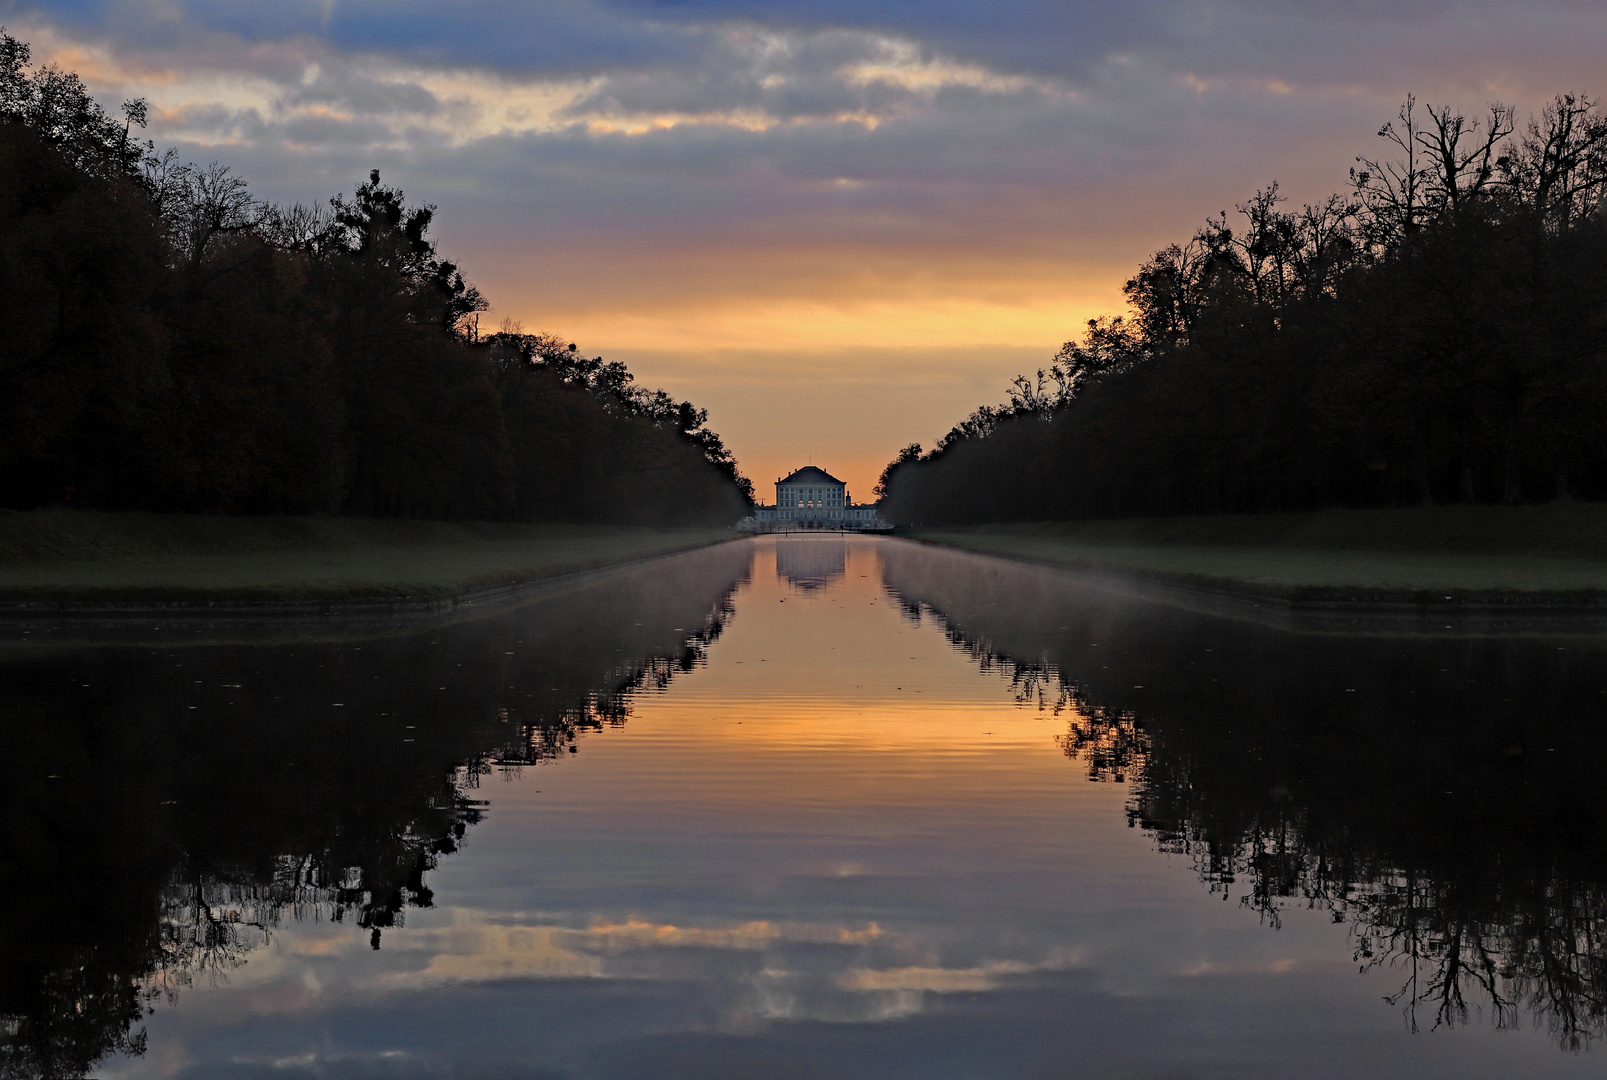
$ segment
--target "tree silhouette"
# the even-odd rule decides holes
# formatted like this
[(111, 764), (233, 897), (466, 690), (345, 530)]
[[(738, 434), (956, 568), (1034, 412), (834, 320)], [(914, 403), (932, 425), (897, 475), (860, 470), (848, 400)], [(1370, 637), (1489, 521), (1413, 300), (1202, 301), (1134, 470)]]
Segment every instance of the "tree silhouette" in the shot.
[(917, 459), (899, 458), (885, 472), (884, 511), (892, 520), (920, 524), (1298, 510), (1334, 505), (1393, 505), (1447, 501), (1500, 503), (1607, 495), (1607, 122), (1590, 97), (1562, 94), (1518, 135), (1514, 111), (1496, 102), (1482, 121), (1410, 98), (1378, 133), (1394, 156), (1358, 158), (1347, 191), (1292, 211), (1275, 182), (1148, 259), (1126, 283), (1127, 314), (1091, 321), (1082, 339), (1065, 344), (1046, 373), (1015, 379), (1004, 405), (980, 407)]
[(327, 206), (266, 204), (225, 164), (197, 165), (132, 137), (148, 113), (143, 101), (128, 102), (121, 122), (105, 114), (74, 74), (31, 66), (28, 45), (0, 31), (0, 325), (10, 345), (0, 363), (0, 505), (24, 509), (74, 496), (75, 503), (102, 508), (272, 513), (335, 513), (529, 520), (729, 523), (741, 516), (753, 492), (703, 409), (639, 385), (621, 362), (552, 363), (555, 350), (506, 333), (481, 337), (478, 318), (488, 303), (430, 236), (437, 208), (411, 203), (377, 173)]

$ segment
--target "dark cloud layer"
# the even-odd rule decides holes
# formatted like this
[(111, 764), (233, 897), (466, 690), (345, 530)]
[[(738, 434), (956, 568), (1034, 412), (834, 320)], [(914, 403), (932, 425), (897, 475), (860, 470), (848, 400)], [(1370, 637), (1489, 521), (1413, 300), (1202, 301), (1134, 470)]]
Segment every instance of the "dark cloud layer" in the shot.
[(386, 52), (437, 63), (491, 65), (513, 70), (571, 73), (696, 63), (707, 27), (740, 24), (782, 33), (844, 29), (911, 39), (931, 50), (1013, 72), (1081, 80), (1114, 55), (1160, 52), (1187, 53), (1207, 73), (1244, 71), (1246, 63), (1270, 71), (1339, 74), (1422, 53), (1482, 41), (1498, 52), (1516, 24), (1550, 35), (1562, 26), (1599, 20), (1599, 5), (1585, 0), (1540, 0), (1520, 6), (1488, 0), (1331, 0), (1241, 0), (1216, 4), (1189, 0), (1131, 0), (1121, 3), (1032, 1), (979, 4), (966, 0), (895, 2), (767, 0), (487, 0), (449, 4), (420, 0), (296, 0), (267, 4), (220, 0), (61, 0), (32, 8), (84, 32), (114, 34), (124, 43), (161, 44), (187, 32), (234, 35), (251, 42), (311, 36), (342, 50)]

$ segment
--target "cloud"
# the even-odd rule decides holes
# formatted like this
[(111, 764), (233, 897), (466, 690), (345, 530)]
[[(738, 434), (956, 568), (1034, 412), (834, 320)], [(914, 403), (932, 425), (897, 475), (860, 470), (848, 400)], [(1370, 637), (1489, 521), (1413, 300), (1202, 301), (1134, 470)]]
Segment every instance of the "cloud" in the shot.
[[(901, 8), (745, 4), (539, 4), (391, 5), (114, 4), (36, 6), (24, 17), (45, 51), (81, 69), (109, 97), (143, 93), (158, 106), (153, 134), (201, 156), (225, 147), (257, 184), (275, 197), (317, 197), (380, 164), (462, 217), (555, 228), (564, 242), (628, 232), (631, 244), (707, 251), (726, 240), (746, 251), (796, 248), (803, 238), (847, 232), (882, 251), (932, 250), (950, 264), (967, 249), (1015, 251), (1100, 241), (1100, 224), (1127, 239), (1129, 250), (1204, 214), (1274, 176), (1314, 197), (1343, 179), (1343, 167), (1399, 96), (1407, 70), (1426, 97), (1492, 92), (1533, 97), (1539, 67), (1513, 55), (1512, 42), (1550, 47), (1549, 79), (1564, 71), (1583, 4), (1512, 14), (1491, 6), (1409, 5), (1376, 9), (1367, 20), (1316, 5), (1150, 5), (1051, 10), (1039, 5), (998, 6), (984, 33), (970, 5), (938, 5), (895, 19)], [(1075, 44), (1060, 65), (1023, 65), (988, 43), (1003, 38)], [(510, 41), (586, 39), (555, 58), (547, 47), (505, 57)], [(1481, 55), (1498, 33), (1508, 42), (1499, 65)], [(1135, 189), (1146, 201), (1111, 199), (1111, 185)], [(450, 46), (469, 27), (479, 50)], [(1156, 205), (1154, 187), (1170, 186), (1173, 204)]]
[[(1354, 155), (1375, 151), (1372, 134), (1407, 91), (1477, 112), (1493, 97), (1533, 110), (1549, 94), (1598, 80), (1602, 5), (1553, 0), (1519, 6), (1483, 1), (1160, 0), (1094, 4), (752, 0), (477, 0), (449, 5), (413, 0), (297, 0), (269, 5), (219, 0), (87, 0), (13, 6), (10, 29), (85, 77), (109, 104), (140, 94), (155, 104), (151, 136), (199, 160), (223, 159), (272, 199), (313, 201), (350, 188), (374, 166), (416, 200), (438, 203), (441, 241), (505, 316), (581, 339), (588, 351), (669, 357), (741, 351), (752, 374), (814, 349), (825, 373), (842, 348), (915, 346), (1052, 350), (1090, 315), (1120, 304), (1120, 281), (1146, 254), (1275, 179), (1298, 202), (1338, 188)], [(886, 368), (884, 384), (920, 377), (918, 367)], [(931, 414), (927, 441), (959, 417)], [(738, 456), (765, 456), (763, 445), (737, 443)]]
[(837, 982), (846, 990), (871, 992), (894, 991), (910, 991), (939, 993), (980, 992), (996, 988), (1004, 977), (1021, 975), (1034, 970), (1034, 966), (1015, 961), (1007, 961), (966, 968), (915, 966), (884, 969), (854, 968), (844, 973)]
[(1010, 77), (929, 55), (908, 40), (861, 32), (770, 33), (739, 25), (707, 28), (696, 33), (697, 50), (685, 63), (561, 76), (535, 68), (513, 73), (488, 64), (430, 65), (387, 52), (344, 52), (316, 36), (262, 42), (193, 33), (183, 47), (136, 48), (74, 39), (48, 23), (32, 28), (39, 51), (110, 90), (144, 93), (160, 107), (158, 133), (181, 139), (197, 137), (195, 130), (159, 124), (202, 105), (261, 117), (271, 124), (334, 116), (395, 136), (463, 148), (488, 139), (577, 133), (628, 138), (682, 129), (692, 133), (727, 130), (749, 136), (803, 130), (870, 130), (937, 109), (964, 113), (989, 96), (1055, 98), (1065, 91), (1051, 82)]

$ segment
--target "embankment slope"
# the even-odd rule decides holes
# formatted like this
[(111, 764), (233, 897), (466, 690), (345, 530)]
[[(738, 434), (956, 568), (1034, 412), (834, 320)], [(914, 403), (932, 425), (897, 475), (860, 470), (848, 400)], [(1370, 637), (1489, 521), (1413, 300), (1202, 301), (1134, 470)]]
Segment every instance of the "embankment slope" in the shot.
[(998, 525), (958, 528), (900, 530), (903, 536), (972, 551), (1074, 569), (1119, 573), (1145, 579), (1288, 602), (1607, 604), (1607, 505), (1566, 503), (1531, 507), (1441, 507), (1395, 510), (1329, 510), (1304, 514), (1246, 515)]
[(238, 517), (46, 510), (25, 512), (0, 511), (0, 605), (13, 611), (153, 605), (166, 607), (444, 600), (471, 592), (566, 575), (708, 545), (731, 538), (730, 530), (706, 528), (657, 529), (597, 526), (472, 523), (346, 518)]

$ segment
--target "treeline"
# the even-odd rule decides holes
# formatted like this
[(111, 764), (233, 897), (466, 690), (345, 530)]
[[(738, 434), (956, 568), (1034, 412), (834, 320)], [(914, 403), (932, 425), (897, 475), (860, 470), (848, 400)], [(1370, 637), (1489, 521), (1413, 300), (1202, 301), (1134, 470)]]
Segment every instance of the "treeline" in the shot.
[(1345, 192), (1291, 211), (1274, 183), (1229, 214), (1211, 217), (1187, 243), (1159, 250), (1125, 285), (1129, 313), (1090, 321), (1083, 339), (1065, 344), (1047, 370), (1017, 378), (1005, 405), (977, 409), (928, 452), (909, 446), (884, 470), (878, 490), (893, 521), (928, 524), (1300, 510), (1316, 507), (1607, 498), (1607, 117), (1590, 98), (1564, 94), (1520, 130), (1512, 108), (1494, 104), (1482, 121), (1409, 99), (1380, 133), (1394, 156), (1378, 161), (1359, 157)]
[(29, 46), (0, 31), (0, 407), (0, 506), (26, 508), (64, 501), (98, 508), (240, 513), (330, 513), (535, 521), (728, 522), (741, 517), (752, 490), (699, 408), (638, 386), (623, 363), (584, 358), (569, 344), (510, 325), (482, 336), (477, 317), (488, 304), (429, 238), (435, 207), (410, 205), (377, 174), (327, 206), (280, 206), (258, 200), (227, 166), (195, 166), (136, 137), (148, 114), (144, 101), (125, 102), (120, 119), (105, 113), (73, 73), (30, 65)]

